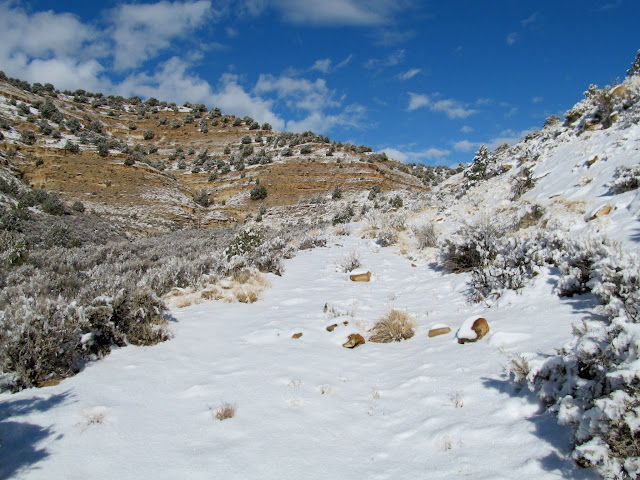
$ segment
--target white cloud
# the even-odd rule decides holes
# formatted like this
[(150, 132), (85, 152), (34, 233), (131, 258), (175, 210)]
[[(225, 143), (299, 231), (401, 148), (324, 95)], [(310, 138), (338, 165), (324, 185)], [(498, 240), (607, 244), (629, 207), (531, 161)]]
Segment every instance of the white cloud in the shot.
[(416, 36), (416, 32), (408, 30), (404, 30), (400, 31), (396, 30), (379, 30), (372, 34), (373, 40), (374, 45), (391, 46), (396, 46), (406, 42)]
[(255, 94), (275, 93), (278, 98), (286, 103), (289, 108), (311, 111), (315, 111), (331, 107), (340, 107), (340, 101), (334, 99), (335, 92), (328, 89), (325, 79), (316, 79), (315, 81), (283, 75), (279, 77), (269, 74), (261, 74), (254, 88)]
[(512, 107), (509, 111), (504, 114), (505, 119), (506, 118), (510, 118), (514, 116), (517, 113), (518, 109), (517, 107)]
[(210, 0), (198, 0), (200, 1), (172, 2), (163, 1), (153, 4), (122, 4), (111, 12), (111, 20), (114, 24), (113, 39), (115, 43), (114, 60), (114, 65), (117, 70), (123, 70), (135, 68), (145, 61), (157, 55), (159, 51), (167, 48), (171, 45), (171, 41), (177, 38), (187, 38), (193, 35), (195, 29), (201, 26), (208, 20), (208, 16), (212, 13)]
[[(389, 23), (395, 14), (403, 9), (403, 3), (395, 0), (325, 0), (321, 1), (315, 0), (271, 0), (270, 5), (280, 11), (286, 21), (296, 24), (331, 25), (374, 26), (383, 25)], [(263, 8), (270, 2), (262, 2)]]
[(344, 60), (340, 62), (335, 66), (335, 70), (341, 69), (342, 68), (350, 63), (354, 55), (350, 54)]
[(543, 101), (544, 99), (544, 97), (538, 96), (534, 97), (532, 99), (533, 104), (534, 103), (539, 103)]
[(383, 59), (379, 59), (373, 58), (364, 63), (364, 67), (368, 69), (375, 69), (392, 67), (397, 65), (403, 62), (405, 57), (406, 52), (404, 49), (400, 49), (395, 52), (391, 54), (387, 57)]
[(469, 133), (475, 130), (472, 127), (468, 126), (464, 125), (466, 126), (461, 127), (460, 131), (463, 133)]
[(328, 59), (321, 59), (317, 60), (311, 68), (311, 70), (316, 70), (326, 74), (330, 72), (332, 62), (331, 60), (327, 58)]
[(431, 96), (409, 92), (409, 97), (410, 97), (408, 109), (410, 111), (425, 107), (429, 108), (432, 111), (445, 113), (450, 119), (465, 118), (477, 112), (477, 111), (458, 101), (451, 99), (440, 99), (438, 94), (431, 95)]
[(511, 33), (506, 36), (506, 41), (507, 45), (511, 46), (515, 44), (518, 38), (518, 34), (514, 32)]
[(240, 85), (238, 76), (230, 74), (225, 74), (221, 77), (217, 91), (214, 91), (210, 84), (196, 75), (190, 74), (188, 64), (177, 57), (173, 57), (163, 64), (160, 69), (152, 75), (142, 73), (130, 75), (121, 83), (113, 88), (121, 94), (125, 96), (137, 95), (143, 97), (154, 97), (180, 104), (186, 101), (205, 104), (212, 107), (219, 107), (222, 111), (229, 112), (242, 116), (249, 115), (259, 122), (269, 122), (275, 129), (280, 130), (284, 127), (284, 121), (272, 111), (273, 102), (259, 97), (248, 92)]
[(510, 129), (500, 132), (499, 136), (492, 139), (486, 144), (488, 148), (492, 149), (492, 150), (505, 143), (513, 145), (517, 143), (528, 134), (536, 130), (535, 126), (531, 128), (519, 131), (515, 131)]
[(394, 148), (386, 148), (381, 151), (385, 153), (391, 158), (404, 163), (411, 162), (421, 162), (427, 160), (440, 160), (448, 156), (451, 152), (448, 150), (433, 148), (417, 151), (404, 151)]
[(420, 73), (421, 72), (421, 68), (413, 68), (397, 76), (401, 80), (408, 80), (414, 77)]
[(522, 22), (521, 22), (523, 26), (527, 26), (539, 20), (541, 16), (540, 12), (534, 12), (528, 17), (522, 20)]
[(478, 98), (476, 101), (476, 105), (480, 106), (484, 106), (491, 105), (493, 102), (494, 101), (490, 98)]
[(361, 126), (365, 111), (364, 107), (357, 105), (349, 105), (338, 114), (329, 114), (319, 111), (311, 112), (308, 116), (301, 120), (291, 120), (286, 123), (286, 130), (294, 132), (313, 131), (319, 133), (323, 133), (328, 131), (337, 126), (347, 126), (356, 128)]
[(79, 88), (101, 90), (106, 81), (99, 79), (104, 70), (98, 59), (107, 55), (108, 50), (100, 33), (83, 23), (75, 16), (69, 13), (39, 12), (30, 15), (22, 8), (14, 7), (12, 2), (0, 3), (0, 67), (9, 75), (33, 82), (49, 82), (62, 89), (72, 89)]
[(411, 111), (424, 107), (428, 106), (430, 104), (430, 100), (427, 95), (412, 93), (414, 92), (409, 92), (409, 96), (410, 98), (409, 103), (408, 110)]
[(453, 147), (455, 151), (462, 152), (466, 152), (475, 151), (480, 147), (481, 143), (477, 142), (472, 142), (468, 140), (461, 140), (463, 141), (456, 142)]

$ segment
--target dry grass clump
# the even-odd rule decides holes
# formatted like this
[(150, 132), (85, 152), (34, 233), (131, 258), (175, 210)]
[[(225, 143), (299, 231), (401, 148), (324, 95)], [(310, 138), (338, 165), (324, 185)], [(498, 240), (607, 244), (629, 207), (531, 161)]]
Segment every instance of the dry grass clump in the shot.
[(377, 322), (373, 328), (373, 334), (368, 341), (382, 343), (397, 342), (411, 338), (414, 334), (414, 329), (415, 324), (409, 314), (400, 310), (392, 309)]
[(213, 417), (220, 421), (227, 419), (233, 418), (235, 416), (236, 408), (234, 404), (227, 402), (222, 402), (218, 407), (214, 409), (210, 406), (209, 409)]

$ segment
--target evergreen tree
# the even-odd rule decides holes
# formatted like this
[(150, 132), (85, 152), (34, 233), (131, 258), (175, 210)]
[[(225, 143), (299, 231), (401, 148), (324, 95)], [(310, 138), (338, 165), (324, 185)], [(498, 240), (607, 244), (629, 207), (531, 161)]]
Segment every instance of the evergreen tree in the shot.
[(489, 165), (492, 160), (492, 156), (488, 149), (483, 145), (481, 145), (472, 162), (471, 166), (465, 171), (464, 176), (474, 183), (480, 180), (488, 179), (488, 174), (487, 170)]

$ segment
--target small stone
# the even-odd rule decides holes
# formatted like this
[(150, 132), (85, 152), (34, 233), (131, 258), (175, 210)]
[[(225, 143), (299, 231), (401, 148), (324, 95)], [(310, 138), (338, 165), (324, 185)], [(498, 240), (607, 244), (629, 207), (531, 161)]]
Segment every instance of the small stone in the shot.
[(326, 329), (328, 332), (332, 332), (338, 325), (336, 324), (332, 324), (334, 325), (327, 326)]
[(428, 337), (432, 338), (441, 335), (447, 334), (451, 332), (451, 328), (447, 326), (441, 326), (443, 327), (433, 328), (428, 332)]
[(343, 325), (345, 325), (345, 326), (349, 324), (349, 322), (345, 320), (344, 322), (343, 320)]
[(587, 167), (590, 168), (599, 158), (598, 154), (597, 156), (596, 154), (595, 156), (588, 160), (587, 163)]
[(293, 339), (297, 339), (299, 338), (304, 334), (301, 332), (297, 333), (294, 333), (292, 336)]
[(348, 338), (348, 341), (342, 345), (343, 347), (352, 349), (357, 347), (365, 343), (365, 340), (363, 336), (359, 334), (350, 334)]

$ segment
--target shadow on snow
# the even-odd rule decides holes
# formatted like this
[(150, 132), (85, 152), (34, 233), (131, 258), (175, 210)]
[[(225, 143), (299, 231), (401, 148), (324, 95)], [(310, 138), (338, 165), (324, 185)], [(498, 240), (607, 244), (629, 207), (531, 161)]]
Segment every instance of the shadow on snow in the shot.
[(0, 479), (8, 478), (17, 473), (33, 467), (49, 455), (46, 448), (39, 447), (38, 443), (55, 434), (54, 430), (51, 426), (45, 427), (24, 421), (21, 421), (18, 417), (35, 412), (44, 412), (66, 401), (69, 397), (68, 391), (63, 393), (26, 399), (12, 399), (11, 397), (0, 403)]

